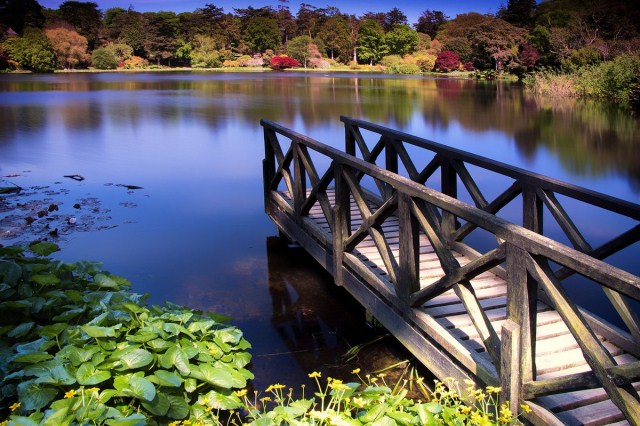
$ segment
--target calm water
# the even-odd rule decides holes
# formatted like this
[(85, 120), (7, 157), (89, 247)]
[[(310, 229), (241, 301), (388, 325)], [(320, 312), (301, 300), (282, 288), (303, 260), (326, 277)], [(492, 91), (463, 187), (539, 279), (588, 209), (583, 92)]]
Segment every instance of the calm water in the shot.
[[(331, 280), (303, 253), (277, 244), (275, 229), (263, 212), (262, 185), (263, 142), (259, 119), (271, 119), (334, 146), (342, 147), (344, 135), (340, 114), (369, 120), (638, 203), (640, 199), (640, 123), (626, 112), (602, 103), (527, 98), (516, 85), (483, 83), (460, 80), (346, 74), (310, 75), (289, 73), (187, 74), (160, 73), (108, 74), (0, 75), (0, 177), (31, 190), (35, 198), (62, 201), (59, 214), (78, 216), (77, 230), (84, 226), (94, 232), (75, 232), (61, 226), (63, 251), (57, 255), (64, 260), (94, 259), (103, 261), (107, 270), (131, 279), (136, 291), (149, 293), (152, 304), (166, 300), (231, 316), (252, 343), (258, 388), (274, 382), (300, 383), (309, 371), (332, 368), (340, 353), (370, 337), (361, 333), (364, 314), (354, 302), (331, 286)], [(596, 241), (626, 225), (607, 217), (588, 231)], [(379, 367), (386, 361), (372, 352), (389, 351), (390, 358), (405, 356), (390, 345), (384, 345), (355, 361)], [(634, 253), (616, 256), (617, 264), (638, 273)], [(594, 221), (591, 212), (576, 216), (577, 220)], [(494, 181), (478, 179), (491, 192)], [(84, 181), (71, 180), (64, 175), (81, 175)], [(131, 190), (122, 185), (133, 185), (143, 188)], [(5, 236), (2, 245), (13, 241)]]

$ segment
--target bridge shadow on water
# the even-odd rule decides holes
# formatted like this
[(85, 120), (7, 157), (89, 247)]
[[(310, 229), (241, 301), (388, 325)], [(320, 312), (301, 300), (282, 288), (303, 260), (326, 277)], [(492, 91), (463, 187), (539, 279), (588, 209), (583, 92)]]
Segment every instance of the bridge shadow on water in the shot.
[[(303, 249), (278, 237), (268, 237), (266, 241), (268, 265), (268, 289), (272, 304), (271, 327), (281, 342), (273, 342), (273, 336), (251, 336), (253, 359), (252, 370), (256, 376), (253, 385), (260, 392), (273, 383), (281, 383), (293, 388), (295, 393), (301, 391), (300, 384), (307, 387), (306, 396), (316, 389), (315, 381), (307, 376), (315, 371), (322, 373), (321, 383), (325, 383), (327, 376), (347, 381), (358, 380), (351, 371), (360, 367), (362, 378), (366, 374), (374, 375), (379, 371), (413, 358), (394, 337), (387, 335), (386, 331), (368, 322), (364, 308), (343, 289), (335, 285), (332, 277)], [(391, 383), (410, 366), (405, 362), (386, 372)], [(354, 355), (350, 356), (350, 349), (359, 349)]]

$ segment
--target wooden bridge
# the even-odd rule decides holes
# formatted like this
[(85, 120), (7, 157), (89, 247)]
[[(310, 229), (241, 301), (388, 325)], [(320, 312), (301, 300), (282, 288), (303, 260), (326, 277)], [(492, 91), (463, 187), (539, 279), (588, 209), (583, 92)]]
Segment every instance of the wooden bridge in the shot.
[[(265, 147), (264, 174), (265, 210), (283, 235), (302, 246), (438, 378), (471, 379), (482, 385), (502, 386), (502, 397), (515, 409), (525, 402), (533, 411), (521, 414), (533, 424), (640, 424), (640, 323), (639, 319), (640, 277), (601, 261), (640, 240), (640, 206), (360, 120), (342, 117), (345, 128), (345, 152), (263, 119)], [(566, 203), (582, 203), (621, 217), (631, 226), (614, 238), (593, 248), (564, 207)], [(573, 287), (598, 290), (596, 304), (610, 304), (619, 317), (617, 327), (585, 309), (568, 295), (567, 282)], [(509, 183), (504, 191), (488, 201), (477, 183), (486, 174), (500, 175)], [(571, 247), (544, 235), (543, 219), (551, 218)], [(506, 220), (499, 215), (515, 205), (520, 220)], [(416, 150), (429, 158), (424, 168), (415, 166)], [(474, 205), (461, 201), (463, 193)]]

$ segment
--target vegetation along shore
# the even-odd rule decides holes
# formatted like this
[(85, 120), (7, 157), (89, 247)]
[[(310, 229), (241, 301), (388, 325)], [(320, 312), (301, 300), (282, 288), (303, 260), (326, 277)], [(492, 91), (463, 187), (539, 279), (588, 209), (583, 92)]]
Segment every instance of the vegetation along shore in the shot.
[(437, 10), (424, 10), (415, 23), (410, 23), (401, 9), (393, 8), (387, 12), (364, 12), (359, 16), (343, 13), (334, 5), (321, 8), (304, 3), (294, 13), (284, 1), (279, 7), (235, 8), (231, 12), (210, 3), (191, 12), (138, 12), (132, 7), (100, 10), (94, 2), (65, 1), (56, 9), (43, 8), (36, 0), (2, 0), (0, 8), (0, 69), (45, 72), (82, 69), (113, 70), (195, 69), (240, 70), (284, 69), (366, 71), (406, 74), (472, 72), (474, 77), (491, 79), (508, 75), (523, 78), (528, 88), (537, 93), (560, 96), (591, 96), (611, 99), (637, 106), (640, 98), (640, 58), (640, 12), (631, 2), (616, 0), (603, 3), (595, 1), (550, 0), (538, 3), (534, 0), (510, 0), (494, 14), (463, 13), (452, 18)]

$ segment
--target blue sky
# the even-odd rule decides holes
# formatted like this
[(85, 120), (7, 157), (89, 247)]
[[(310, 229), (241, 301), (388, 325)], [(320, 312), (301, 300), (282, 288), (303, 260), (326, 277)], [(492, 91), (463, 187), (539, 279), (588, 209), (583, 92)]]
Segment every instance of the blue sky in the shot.
[[(506, 0), (433, 0), (429, 1), (401, 0), (390, 1), (386, 0), (336, 0), (332, 1), (322, 0), (318, 1), (314, 0), (290, 0), (288, 5), (294, 15), (302, 2), (318, 7), (337, 6), (342, 12), (359, 15), (366, 11), (377, 12), (386, 12), (396, 6), (407, 15), (410, 24), (415, 23), (422, 12), (427, 9), (443, 11), (446, 15), (452, 18), (458, 14), (472, 11), (482, 13), (495, 13), (502, 4), (506, 4)], [(179, 12), (192, 11), (209, 3), (223, 8), (225, 12), (232, 12), (234, 8), (245, 8), (249, 6), (256, 8), (267, 6), (276, 7), (280, 4), (278, 0), (178, 0), (89, 0), (98, 4), (100, 9), (105, 10), (112, 7), (128, 8), (131, 4), (134, 9), (141, 12), (162, 10)], [(65, 0), (38, 0), (43, 7), (56, 8)]]

